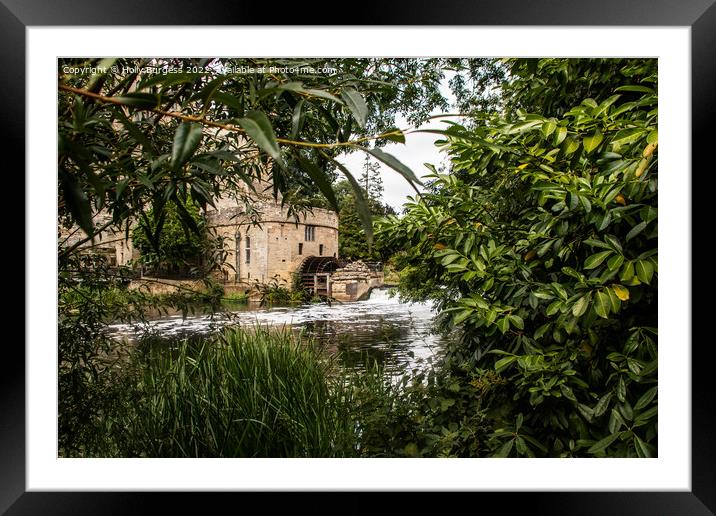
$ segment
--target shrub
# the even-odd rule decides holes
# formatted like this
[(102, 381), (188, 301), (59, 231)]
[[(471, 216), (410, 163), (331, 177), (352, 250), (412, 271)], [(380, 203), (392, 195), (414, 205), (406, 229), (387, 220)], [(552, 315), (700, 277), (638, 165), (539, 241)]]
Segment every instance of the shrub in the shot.
[(498, 456), (655, 456), (657, 439), (657, 144), (656, 59), (544, 59), (511, 61), (511, 81), (504, 86), (508, 114), (488, 115), (471, 129), (455, 124), (443, 133), (452, 165), (450, 174), (435, 174), (427, 193), (408, 205), (405, 217), (383, 220), (379, 233), (405, 252), (400, 259), (402, 296), (412, 299), (436, 299), (446, 327), (459, 329), (463, 337), (451, 347), (444, 375), (465, 374), (486, 387), (485, 400), (494, 430), (486, 448)]

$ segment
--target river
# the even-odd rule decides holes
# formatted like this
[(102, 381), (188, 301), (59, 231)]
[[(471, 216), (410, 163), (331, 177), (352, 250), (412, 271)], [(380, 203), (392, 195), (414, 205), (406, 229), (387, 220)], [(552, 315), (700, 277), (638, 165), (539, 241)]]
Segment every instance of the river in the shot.
[[(400, 372), (405, 366), (412, 369), (424, 367), (439, 351), (444, 338), (431, 332), (435, 314), (429, 303), (404, 303), (389, 295), (388, 289), (373, 289), (369, 298), (363, 301), (344, 303), (323, 303), (290, 307), (259, 308), (250, 306), (214, 314), (200, 314), (183, 318), (179, 313), (150, 321), (148, 330), (170, 342), (192, 335), (211, 333), (227, 326), (237, 325), (242, 326), (267, 325), (288, 327), (312, 336), (330, 351), (337, 353), (343, 367), (351, 369), (363, 369), (367, 362), (377, 361), (389, 372)], [(143, 329), (129, 324), (114, 324), (108, 328), (112, 337), (134, 339)]]

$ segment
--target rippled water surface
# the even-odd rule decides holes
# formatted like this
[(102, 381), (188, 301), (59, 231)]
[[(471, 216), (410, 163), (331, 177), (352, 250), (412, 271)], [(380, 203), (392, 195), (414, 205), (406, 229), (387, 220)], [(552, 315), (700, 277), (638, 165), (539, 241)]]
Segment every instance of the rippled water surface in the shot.
[[(438, 352), (443, 338), (430, 332), (435, 314), (428, 303), (405, 304), (389, 296), (387, 289), (374, 289), (367, 300), (349, 303), (316, 304), (297, 307), (280, 307), (268, 309), (245, 309), (218, 314), (189, 316), (183, 319), (181, 315), (168, 316), (150, 322), (152, 332), (166, 337), (168, 341), (194, 334), (204, 334), (216, 331), (226, 326), (261, 325), (286, 326), (309, 333), (331, 350), (339, 352), (343, 366), (349, 368), (363, 368), (367, 360), (376, 360), (390, 370), (396, 370), (403, 365), (418, 366)], [(139, 329), (127, 324), (114, 324), (108, 329), (116, 337), (135, 338)]]

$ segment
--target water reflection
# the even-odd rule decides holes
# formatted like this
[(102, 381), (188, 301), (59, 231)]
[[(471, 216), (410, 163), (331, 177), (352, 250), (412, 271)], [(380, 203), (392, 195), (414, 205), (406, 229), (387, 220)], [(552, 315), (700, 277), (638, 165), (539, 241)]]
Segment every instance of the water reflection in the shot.
[[(296, 331), (302, 331), (314, 337), (318, 343), (333, 352), (337, 352), (342, 366), (349, 369), (363, 369), (375, 360), (389, 371), (396, 371), (402, 366), (418, 367), (438, 352), (443, 338), (430, 332), (435, 314), (428, 303), (405, 304), (389, 296), (387, 289), (374, 289), (368, 300), (350, 303), (317, 304), (293, 307), (233, 311), (211, 315), (197, 315), (182, 319), (181, 315), (170, 316), (151, 321), (149, 330), (155, 335), (171, 340), (199, 334), (208, 334), (226, 326), (261, 325), (289, 326)], [(116, 337), (134, 338), (141, 329), (124, 323), (110, 326), (111, 333)]]

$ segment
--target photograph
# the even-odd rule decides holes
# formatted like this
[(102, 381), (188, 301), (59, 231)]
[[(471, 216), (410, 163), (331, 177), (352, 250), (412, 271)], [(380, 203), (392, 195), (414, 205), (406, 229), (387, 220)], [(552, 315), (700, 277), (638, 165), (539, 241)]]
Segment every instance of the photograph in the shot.
[(57, 277), (57, 458), (523, 458), (659, 459), (658, 284), (659, 59), (655, 57), (135, 57), (57, 57), (56, 249)]

